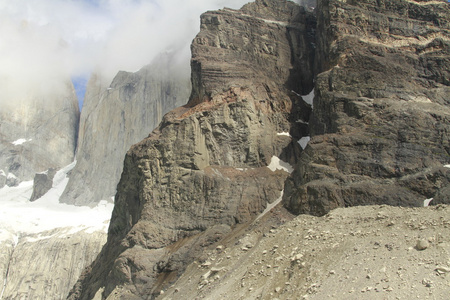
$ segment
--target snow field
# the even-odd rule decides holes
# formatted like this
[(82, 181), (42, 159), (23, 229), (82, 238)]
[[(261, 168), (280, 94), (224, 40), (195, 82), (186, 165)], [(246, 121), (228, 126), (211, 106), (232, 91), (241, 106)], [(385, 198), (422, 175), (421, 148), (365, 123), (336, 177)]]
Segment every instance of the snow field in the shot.
[(76, 161), (57, 172), (54, 178), (53, 186), (44, 196), (33, 202), (29, 201), (32, 193), (33, 185), (33, 181), (23, 182), (16, 187), (5, 187), (0, 190), (0, 242), (6, 240), (16, 239), (20, 236), (25, 236), (31, 234), (37, 234), (58, 228), (67, 228), (67, 234), (72, 234), (82, 230), (88, 233), (107, 230), (113, 207), (113, 203), (104, 200), (100, 201), (98, 205), (92, 208), (71, 205), (59, 203), (59, 198), (66, 186), (68, 181), (67, 173), (75, 166)]

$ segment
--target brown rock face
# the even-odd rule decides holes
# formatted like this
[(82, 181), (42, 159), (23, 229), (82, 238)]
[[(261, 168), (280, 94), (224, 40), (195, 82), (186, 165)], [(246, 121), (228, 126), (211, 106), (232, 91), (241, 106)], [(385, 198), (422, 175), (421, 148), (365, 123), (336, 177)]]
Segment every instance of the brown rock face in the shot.
[(385, 204), (407, 206), (422, 206), (425, 199), (434, 197), (433, 203), (449, 203), (450, 197), (448, 186), (450, 179), (450, 170), (443, 167), (450, 162), (450, 72), (450, 7), (446, 1), (347, 1), (323, 0), (318, 2), (315, 102), (310, 127), (313, 138), (301, 157), (296, 169), (286, 183), (284, 197), (285, 206), (293, 212), (321, 215), (336, 207), (373, 204)]
[[(449, 150), (450, 114), (449, 107), (449, 5), (443, 1), (348, 1), (326, 0), (318, 1), (317, 17), (291, 2), (279, 0), (259, 0), (238, 10), (227, 9), (202, 14), (201, 31), (192, 43), (192, 92), (187, 105), (171, 111), (148, 137), (128, 150), (119, 186), (107, 243), (96, 260), (80, 279), (68, 299), (152, 299), (178, 277), (190, 262), (199, 256), (203, 248), (223, 238), (233, 230), (239, 231), (240, 224), (252, 221), (267, 205), (277, 199), (284, 187), (284, 204), (291, 212), (321, 215), (336, 207), (371, 204), (421, 206), (426, 198), (434, 197), (434, 203), (449, 202)], [(272, 172), (267, 167), (274, 155), (296, 166), (290, 177), (285, 171)], [(314, 110), (297, 95), (306, 95), (315, 87)], [(313, 137), (304, 152), (296, 141), (309, 134)], [(288, 131), (293, 138), (277, 134)]]
[(300, 139), (301, 132), (307, 132), (306, 122), (311, 110), (295, 93), (307, 93), (312, 87), (311, 69), (313, 52), (310, 48), (313, 36), (310, 31), (314, 28), (314, 17), (292, 2), (273, 0), (253, 3), (238, 11), (226, 9), (216, 12), (207, 12), (201, 16), (201, 30), (192, 45), (192, 93), (188, 104), (167, 114), (160, 125), (143, 141), (135, 145), (128, 151), (119, 185), (107, 243), (96, 261), (73, 289), (69, 299), (89, 299), (95, 296), (111, 299), (140, 299), (159, 294), (160, 289), (181, 274), (187, 263), (192, 261), (201, 248), (214, 242), (238, 224), (250, 221), (279, 197), (288, 173), (280, 170), (272, 172), (267, 166), (275, 155), (294, 164), (301, 150), (300, 146), (290, 138), (276, 133), (290, 131)]

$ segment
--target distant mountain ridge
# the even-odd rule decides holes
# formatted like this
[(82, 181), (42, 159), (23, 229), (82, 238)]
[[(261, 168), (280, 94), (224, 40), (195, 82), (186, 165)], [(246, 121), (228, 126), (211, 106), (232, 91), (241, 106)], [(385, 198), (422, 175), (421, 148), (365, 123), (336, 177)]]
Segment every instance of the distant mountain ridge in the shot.
[(14, 186), (23, 181), (32, 180), (36, 172), (44, 172), (50, 168), (59, 169), (69, 164), (73, 161), (76, 148), (79, 119), (79, 107), (73, 86), (68, 79), (63, 91), (52, 91), (45, 95), (35, 96), (31, 95), (25, 98), (17, 99), (9, 99), (9, 104), (2, 106), (0, 113), (0, 169), (9, 180), (2, 181), (0, 173), (0, 189), (5, 185)]
[(131, 145), (146, 137), (151, 130), (156, 127), (166, 112), (175, 107), (185, 104), (190, 92), (189, 81), (189, 76), (177, 70), (178, 66), (173, 66), (171, 54), (163, 54), (152, 63), (135, 73), (121, 71), (115, 77), (111, 83), (106, 85), (95, 75), (90, 79), (87, 88), (81, 115), (78, 147), (76, 156), (77, 164), (71, 174), (68, 185), (60, 200), (61, 202), (78, 205), (95, 205), (102, 200), (110, 201), (115, 194), (117, 185), (122, 171), (124, 155)]

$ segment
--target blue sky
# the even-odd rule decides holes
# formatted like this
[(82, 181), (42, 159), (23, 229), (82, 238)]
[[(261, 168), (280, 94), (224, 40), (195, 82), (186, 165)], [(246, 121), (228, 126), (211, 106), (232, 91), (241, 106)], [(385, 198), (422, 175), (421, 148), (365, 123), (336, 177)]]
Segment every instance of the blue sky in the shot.
[(86, 86), (88, 81), (88, 75), (84, 75), (86, 76), (80, 76), (72, 78), (72, 82), (75, 88), (75, 90), (77, 95), (80, 111), (82, 108), (83, 101), (84, 99), (84, 95), (86, 90)]

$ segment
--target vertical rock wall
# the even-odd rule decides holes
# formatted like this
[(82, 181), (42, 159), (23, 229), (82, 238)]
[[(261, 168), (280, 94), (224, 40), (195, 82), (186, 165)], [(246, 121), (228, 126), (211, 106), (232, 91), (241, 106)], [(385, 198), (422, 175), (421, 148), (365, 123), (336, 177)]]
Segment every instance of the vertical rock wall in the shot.
[(79, 117), (78, 103), (72, 83), (68, 83), (63, 90), (52, 91), (44, 95), (18, 99), (10, 99), (9, 105), (3, 105), (0, 114), (0, 173), (4, 173), (7, 179), (4, 183), (11, 186), (16, 185), (21, 181), (32, 180), (36, 172), (44, 172), (50, 168), (59, 169), (69, 164), (73, 161), (76, 146)]
[(103, 79), (94, 75), (89, 81), (81, 117), (78, 149), (76, 157), (77, 165), (71, 172), (69, 182), (60, 200), (60, 202), (79, 205), (95, 205), (101, 200), (110, 200), (115, 194), (117, 185), (122, 171), (124, 155), (131, 145), (140, 141), (159, 123), (165, 113), (173, 108), (186, 103), (190, 91), (189, 84), (189, 76), (172, 63), (170, 55), (162, 55), (156, 62), (145, 67), (135, 73), (120, 71), (110, 85), (106, 85)]
[(450, 7), (446, 1), (352, 1), (320, 0), (318, 4), (315, 98), (310, 128), (313, 137), (291, 176), (286, 183), (284, 198), (285, 206), (295, 213), (308, 213), (321, 215), (336, 207), (375, 204), (385, 204), (405, 206), (422, 206), (425, 199), (434, 198), (432, 203), (448, 203), (450, 198), (449, 190), (450, 170), (444, 167), (450, 160), (450, 72)]
[(27, 299), (43, 300), (48, 299), (65, 299), (67, 293), (85, 267), (93, 261), (106, 240), (106, 234), (100, 231), (92, 233), (81, 231), (75, 233), (70, 231), (74, 228), (63, 228), (37, 234), (32, 234), (21, 238), (16, 245), (8, 240), (0, 242), (2, 253), (0, 257), (0, 295), (3, 289), (2, 300)]
[[(242, 223), (249, 222), (269, 204), (275, 202), (284, 186), (284, 204), (291, 212), (321, 215), (336, 207), (380, 203), (407, 206), (422, 206), (424, 199), (433, 197), (435, 202), (448, 202), (449, 165), (449, 88), (448, 79), (449, 49), (448, 4), (444, 1), (346, 1), (328, 0), (318, 1), (317, 18), (292, 2), (277, 0), (259, 0), (238, 10), (227, 9), (202, 14), (201, 30), (192, 43), (192, 91), (188, 104), (171, 111), (148, 137), (131, 148), (126, 156), (106, 245), (91, 267), (84, 273), (69, 295), (69, 299), (151, 299), (181, 274), (202, 248), (218, 240)], [(292, 175), (280, 170), (273, 172), (266, 167), (275, 155), (296, 166)], [(298, 96), (310, 93), (315, 88), (314, 110)], [(296, 141), (309, 134), (313, 137), (304, 152)]]
[(173, 110), (166, 115), (160, 125), (145, 139), (131, 148), (126, 156), (106, 245), (90, 269), (85, 272), (70, 294), (69, 299), (109, 298), (144, 299), (157, 295), (161, 289), (181, 274), (187, 264), (193, 260), (201, 248), (217, 240), (238, 224), (250, 221), (279, 197), (288, 173), (282, 170), (272, 171), (267, 167), (275, 155), (294, 164), (301, 149), (295, 140), (280, 132), (290, 132), (299, 138), (308, 129), (305, 125), (311, 109), (297, 94), (310, 92), (313, 77), (299, 67), (312, 68), (311, 36), (304, 33), (314, 27), (314, 16), (292, 2), (277, 0), (251, 3), (240, 10), (227, 9), (203, 14), (201, 18), (201, 30), (192, 43), (192, 94), (187, 105)]

